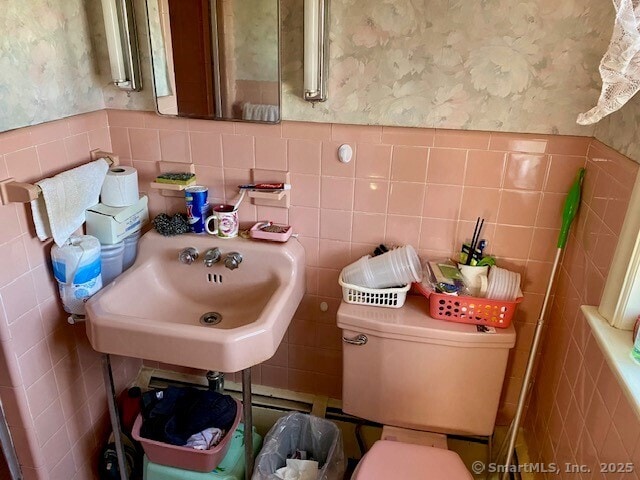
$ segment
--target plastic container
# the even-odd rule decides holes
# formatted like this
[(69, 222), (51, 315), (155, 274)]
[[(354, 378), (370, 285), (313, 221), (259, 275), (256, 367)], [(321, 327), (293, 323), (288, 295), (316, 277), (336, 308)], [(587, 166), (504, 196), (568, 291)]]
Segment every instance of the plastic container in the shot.
[(124, 241), (111, 245), (101, 245), (101, 258), (102, 278), (103, 286), (107, 285), (123, 272), (123, 261), (125, 248)]
[(364, 305), (369, 305), (392, 308), (399, 308), (403, 306), (405, 302), (407, 293), (410, 288), (410, 283), (403, 287), (390, 288), (384, 289), (372, 289), (346, 283), (343, 279), (343, 270), (339, 277), (339, 283), (342, 288), (343, 295), (343, 299), (346, 303)]
[[(244, 439), (244, 425), (241, 423), (232, 435), (229, 448), (223, 459), (213, 471), (209, 472), (196, 472), (158, 464), (150, 461), (146, 455), (144, 459), (144, 480), (244, 480), (245, 466)], [(258, 453), (262, 444), (262, 438), (253, 428), (253, 440), (254, 458)]]
[(135, 261), (138, 251), (138, 244), (140, 237), (140, 232), (138, 231), (129, 236), (124, 239), (124, 244), (123, 265), (122, 270), (124, 271), (131, 267)]
[(305, 450), (310, 457), (319, 462), (317, 480), (342, 480), (346, 467), (341, 433), (338, 427), (329, 420), (297, 412), (292, 412), (280, 418), (270, 430), (265, 438), (263, 449), (256, 459), (254, 473), (251, 480), (278, 480), (275, 474), (276, 470), (285, 466), (287, 457), (297, 450)]
[(499, 328), (508, 328), (512, 321), (517, 306), (524, 298), (518, 298), (513, 302), (465, 296), (456, 296), (437, 293), (426, 288), (420, 283), (415, 283), (416, 289), (429, 299), (430, 317), (453, 322), (489, 326)]
[(412, 246), (408, 245), (388, 251), (384, 254), (373, 257), (367, 256), (361, 258), (344, 269), (344, 281), (349, 284), (376, 289), (395, 287), (413, 282), (419, 282), (422, 278), (422, 270), (419, 258)]
[(101, 263), (100, 259), (101, 251), (98, 239), (89, 235), (73, 236), (61, 247), (54, 245), (51, 250), (51, 258), (54, 276), (58, 284), (59, 293), (65, 311), (71, 314), (85, 315), (85, 301), (102, 288)]
[(216, 468), (224, 458), (230, 446), (233, 435), (239, 424), (241, 419), (243, 410), (241, 402), (236, 399), (237, 407), (237, 411), (235, 420), (231, 428), (217, 446), (208, 450), (198, 450), (188, 447), (173, 445), (145, 438), (140, 436), (140, 430), (143, 420), (141, 415), (138, 415), (133, 427), (132, 434), (133, 438), (142, 444), (143, 449), (150, 461), (157, 464), (201, 472), (210, 472)]

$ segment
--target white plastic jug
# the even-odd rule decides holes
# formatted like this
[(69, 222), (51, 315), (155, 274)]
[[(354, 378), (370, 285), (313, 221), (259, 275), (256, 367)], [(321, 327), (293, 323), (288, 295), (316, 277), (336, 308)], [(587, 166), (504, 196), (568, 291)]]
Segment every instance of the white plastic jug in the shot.
[(85, 302), (102, 287), (100, 255), (101, 251), (100, 244), (97, 238), (87, 235), (73, 236), (61, 247), (54, 245), (51, 251), (51, 255), (54, 275), (58, 283), (59, 292), (65, 311), (72, 314), (85, 315)]

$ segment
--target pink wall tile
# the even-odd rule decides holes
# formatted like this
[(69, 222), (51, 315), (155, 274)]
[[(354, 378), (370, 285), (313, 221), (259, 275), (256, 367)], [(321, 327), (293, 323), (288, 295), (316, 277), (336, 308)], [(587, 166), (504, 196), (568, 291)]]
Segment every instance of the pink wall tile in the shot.
[(346, 211), (321, 209), (320, 213), (320, 238), (333, 240), (350, 241), (351, 239), (352, 225), (352, 213)]
[(385, 181), (379, 181), (360, 179), (356, 179), (354, 189), (354, 210), (358, 211), (376, 213), (386, 213), (389, 193), (389, 182)]
[(10, 324), (16, 321), (21, 316), (31, 309), (37, 306), (37, 301), (32, 274), (29, 272), (17, 278), (12, 282), (0, 289), (0, 294), (2, 295), (7, 319)]
[(5, 155), (5, 160), (8, 174), (16, 180), (24, 182), (33, 182), (41, 179), (42, 173), (38, 159), (36, 148), (33, 147), (21, 150)]
[(132, 158), (139, 160), (157, 161), (161, 160), (161, 154), (160, 147), (159, 134), (158, 130), (129, 129), (129, 135)]
[[(4, 226), (0, 232), (0, 245), (16, 237), (20, 234), (20, 225), (18, 219), (16, 205), (8, 204), (9, 205), (0, 206), (0, 224)], [(1, 285), (4, 282), (0, 282)]]
[(493, 251), (500, 252), (503, 256), (508, 258), (523, 259), (529, 258), (528, 257), (533, 235), (532, 229), (528, 227), (521, 227), (506, 225), (497, 225), (495, 229), (494, 239), (491, 247)]
[(460, 220), (471, 220), (475, 221), (477, 217), (485, 218), (485, 222), (496, 222), (500, 203), (500, 189), (494, 189), (465, 186), (463, 190), (460, 212)]
[(104, 109), (99, 111), (91, 112), (81, 115), (72, 116), (64, 120), (68, 125), (70, 135), (74, 135), (100, 129), (104, 127), (108, 126), (108, 114)]
[(182, 131), (160, 130), (160, 143), (161, 157), (163, 161), (190, 163), (191, 159), (189, 143), (189, 136), (187, 132)]
[(114, 150), (111, 146), (111, 139), (109, 135), (109, 127), (103, 127), (98, 129), (88, 131), (86, 135), (89, 135), (89, 147), (92, 150), (98, 149), (102, 150), (106, 152), (111, 152)]
[(566, 193), (572, 184), (576, 176), (577, 170), (586, 164), (585, 157), (562, 155), (551, 155), (549, 171), (545, 186), (545, 191), (562, 193)]
[(434, 141), (435, 130), (431, 129), (396, 127), (390, 127), (384, 126), (382, 132), (382, 142), (386, 144), (393, 145), (428, 146), (432, 146)]
[(336, 142), (341, 141), (349, 141), (367, 143), (380, 143), (381, 141), (383, 127), (371, 125), (352, 125), (332, 124), (331, 129), (331, 139)]
[(109, 126), (124, 127), (131, 127), (140, 128), (144, 127), (144, 122), (145, 112), (108, 109), (107, 114), (108, 122)]
[(293, 173), (300, 173), (316, 175), (320, 175), (321, 165), (321, 159), (322, 143), (314, 140), (304, 140), (290, 139), (288, 142), (288, 148), (287, 152), (289, 169)]
[(331, 124), (314, 123), (306, 122), (283, 122), (282, 127), (282, 137), (285, 138), (300, 139), (323, 140), (331, 140)]
[(351, 254), (351, 242), (321, 239), (319, 241), (319, 264), (327, 268), (337, 269), (341, 269), (350, 262)]
[(230, 135), (223, 134), (222, 137), (223, 162), (225, 167), (250, 169), (255, 166), (254, 137)]
[(121, 127), (109, 127), (109, 133), (112, 146), (113, 150), (118, 152), (122, 159), (126, 159), (131, 158), (131, 149), (129, 141), (129, 133), (127, 128)]
[(426, 176), (428, 155), (429, 151), (427, 148), (395, 146), (393, 150), (391, 172), (391, 179), (396, 181), (419, 182), (424, 183)]
[(538, 210), (541, 194), (538, 192), (503, 191), (497, 221), (502, 224), (528, 226), (534, 224)]
[(464, 185), (468, 186), (472, 186), (498, 188), (502, 186), (502, 179), (504, 174), (505, 152), (483, 151), (471, 150), (468, 154)]
[(546, 153), (548, 140), (548, 136), (542, 136), (523, 134), (519, 134), (492, 132), (489, 146), (489, 150), (508, 151), (530, 153)]
[(419, 216), (422, 212), (425, 190), (425, 185), (421, 183), (392, 182), (390, 186), (389, 197), (387, 212), (391, 214), (410, 215)]
[(89, 150), (90, 152), (89, 139), (87, 133), (67, 137), (64, 141), (67, 154), (68, 164), (67, 168), (85, 163), (87, 163), (90, 159)]
[(355, 174), (357, 178), (378, 179), (390, 179), (390, 171), (392, 147), (389, 145), (377, 145), (362, 143), (357, 146), (359, 161), (357, 162)]
[(540, 191), (543, 184), (547, 170), (548, 160), (547, 155), (537, 155), (517, 153), (512, 153), (507, 155), (507, 160), (506, 173), (504, 183), (504, 188), (508, 189), (531, 190)]
[(41, 164), (45, 164), (47, 168), (43, 167), (41, 170), (43, 176), (52, 176), (62, 171), (67, 169), (70, 162), (67, 155), (67, 149), (66, 149), (64, 140), (57, 140), (36, 146), (37, 154)]
[(354, 212), (353, 217), (353, 224), (352, 241), (356, 243), (379, 244), (384, 240), (385, 236), (386, 216), (383, 214), (375, 214)]
[(289, 220), (295, 231), (301, 235), (309, 237), (319, 237), (319, 214), (320, 210), (316, 208), (296, 206), (289, 209)]
[(410, 216), (390, 215), (387, 216), (385, 235), (385, 243), (392, 245), (400, 245), (405, 244), (418, 245), (420, 236), (421, 219), (418, 217)]
[(292, 187), (291, 198), (293, 204), (299, 206), (311, 207), (318, 208), (320, 205), (320, 176), (297, 174), (291, 174)]
[[(79, 131), (75, 128), (73, 132), (70, 132), (69, 126), (69, 122), (65, 120), (59, 120), (57, 121), (49, 122), (35, 126), (30, 129), (31, 141), (36, 145), (51, 142), (58, 139), (65, 138), (71, 135), (81, 133), (90, 129)], [(80, 122), (84, 120), (82, 115), (78, 121)], [(74, 121), (74, 128), (76, 124)]]
[(30, 129), (20, 129), (12, 131), (0, 133), (0, 154), (4, 155), (5, 154), (28, 148), (34, 145), (31, 135)]
[(328, 177), (321, 177), (321, 208), (353, 211), (354, 184), (354, 180), (350, 178)]
[(447, 130), (437, 129), (435, 135), (434, 146), (438, 147), (457, 148), (461, 148), (477, 150), (485, 150), (488, 148), (491, 134), (488, 132), (461, 131), (455, 130)]
[(205, 165), (215, 167), (222, 167), (222, 138), (220, 134), (214, 133), (190, 132), (189, 135), (189, 139), (191, 151), (191, 161), (197, 165)]
[(462, 198), (463, 187), (459, 186), (439, 185), (427, 185), (422, 213), (423, 217), (450, 219), (458, 219), (459, 217)]
[(446, 149), (437, 148), (432, 148), (429, 153), (429, 163), (427, 177), (427, 183), (459, 185), (464, 183), (467, 150)]
[(286, 171), (288, 169), (287, 152), (287, 141), (281, 138), (265, 137), (256, 137), (256, 142), (255, 146), (256, 152), (256, 168)]
[(352, 142), (351, 146), (353, 151), (351, 162), (343, 163), (339, 160), (338, 153), (338, 149), (344, 143), (340, 142), (323, 142), (322, 146), (321, 167), (321, 174), (324, 176), (349, 177), (354, 177), (357, 163), (357, 150)]

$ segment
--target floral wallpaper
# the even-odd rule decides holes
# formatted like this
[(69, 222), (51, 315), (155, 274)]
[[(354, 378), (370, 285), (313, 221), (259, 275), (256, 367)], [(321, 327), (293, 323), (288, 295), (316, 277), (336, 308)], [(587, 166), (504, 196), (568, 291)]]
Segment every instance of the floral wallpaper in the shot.
[(640, 141), (638, 137), (638, 131), (640, 127), (640, 97), (637, 95), (618, 111), (606, 117), (596, 124), (595, 135), (597, 139), (637, 162), (640, 163)]
[(152, 74), (149, 43), (148, 24), (146, 14), (146, 5), (145, 0), (133, 0), (134, 11), (136, 15), (136, 21), (142, 78), (142, 92), (126, 92), (119, 89), (111, 83), (109, 60), (106, 42), (101, 3), (101, 0), (84, 0), (87, 4), (87, 12), (91, 23), (94, 27), (92, 35), (96, 60), (100, 74), (100, 82), (103, 92), (105, 106), (108, 108), (155, 111), (156, 107), (153, 91)]
[(312, 108), (300, 99), (302, 79), (302, 13), (299, 1), (283, 0), (284, 119), (508, 131), (592, 135), (593, 128), (575, 124), (576, 114), (591, 108), (598, 97), (600, 86), (598, 63), (607, 46), (613, 23), (613, 7), (610, 2), (598, 0), (488, 0), (472, 2), (465, 0), (346, 0), (331, 3), (329, 100)]
[[(593, 106), (599, 95), (598, 63), (607, 46), (613, 23), (613, 7), (610, 2), (598, 0), (485, 0), (479, 3), (462, 0), (345, 0), (331, 2), (329, 100), (314, 107), (301, 100), (302, 80), (302, 1), (281, 0), (282, 26), (283, 119), (290, 120), (527, 132), (592, 135), (640, 162), (640, 144), (633, 139), (640, 120), (640, 100), (632, 100), (628, 105), (593, 128), (576, 125), (576, 114)], [(144, 0), (135, 0), (143, 74), (143, 92), (128, 94), (111, 87), (100, 0), (29, 0), (5, 0), (0, 11), (0, 131), (42, 122), (100, 108), (156, 109), (151, 89), (148, 38)]]
[(236, 73), (239, 80), (278, 81), (278, 51), (277, 47), (278, 35), (278, 21), (277, 8), (278, 0), (234, 0), (233, 4), (234, 22)]
[(76, 114), (104, 108), (103, 94), (97, 77), (92, 48), (89, 24), (83, 0), (3, 0), (0, 17), (0, 132), (52, 120)]

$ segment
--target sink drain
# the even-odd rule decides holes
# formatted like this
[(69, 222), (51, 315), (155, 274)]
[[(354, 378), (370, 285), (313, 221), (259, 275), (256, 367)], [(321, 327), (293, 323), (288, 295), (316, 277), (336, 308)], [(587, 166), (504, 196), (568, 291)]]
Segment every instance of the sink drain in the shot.
[(200, 323), (203, 325), (207, 326), (211, 326), (219, 324), (222, 320), (222, 314), (221, 314), (217, 312), (207, 312), (200, 317)]

